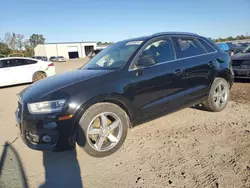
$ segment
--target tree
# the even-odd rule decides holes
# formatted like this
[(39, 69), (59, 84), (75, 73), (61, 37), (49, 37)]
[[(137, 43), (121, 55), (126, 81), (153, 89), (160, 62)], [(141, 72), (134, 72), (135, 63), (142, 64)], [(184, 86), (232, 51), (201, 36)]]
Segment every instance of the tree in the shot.
[(16, 37), (16, 42), (18, 50), (21, 50), (19, 51), (23, 50), (24, 42), (24, 35), (22, 34), (17, 34)]
[(114, 43), (112, 42), (99, 42), (101, 41), (97, 42), (97, 45), (109, 45)]
[(44, 44), (45, 40), (46, 39), (42, 36), (44, 35), (36, 34), (32, 34), (29, 39), (30, 46), (34, 49), (38, 44)]
[(5, 42), (11, 50), (15, 50), (16, 48), (16, 43), (17, 43), (16, 39), (16, 35), (13, 31), (13, 33), (8, 32), (6, 33), (5, 34)]
[(7, 55), (10, 53), (10, 49), (9, 49), (7, 44), (3, 43), (0, 41), (0, 54)]
[(29, 40), (27, 40), (24, 42), (25, 52), (25, 56), (31, 57), (34, 56), (34, 50), (32, 46), (31, 45)]

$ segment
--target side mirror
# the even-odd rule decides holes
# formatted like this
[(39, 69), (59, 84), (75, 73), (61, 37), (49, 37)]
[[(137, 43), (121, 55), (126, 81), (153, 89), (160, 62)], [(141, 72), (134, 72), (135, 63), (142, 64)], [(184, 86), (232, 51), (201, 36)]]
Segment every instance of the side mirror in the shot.
[(142, 67), (150, 66), (155, 64), (156, 62), (154, 58), (150, 55), (142, 55), (139, 60), (137, 64), (137, 66)]

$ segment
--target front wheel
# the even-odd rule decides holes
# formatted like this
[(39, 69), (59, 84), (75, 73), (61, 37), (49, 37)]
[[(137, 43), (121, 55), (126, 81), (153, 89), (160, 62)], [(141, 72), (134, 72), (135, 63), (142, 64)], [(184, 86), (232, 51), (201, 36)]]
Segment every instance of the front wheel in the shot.
[(103, 157), (111, 154), (118, 150), (121, 146), (125, 140), (130, 123), (129, 118), (125, 111), (118, 106), (112, 103), (97, 103), (92, 106), (85, 111), (81, 118), (79, 122), (79, 128), (77, 132), (77, 141), (78, 145), (82, 147), (90, 155), (96, 157)]
[(209, 111), (216, 112), (222, 111), (223, 110), (227, 107), (229, 99), (230, 90), (229, 89), (229, 85), (227, 81), (225, 79), (221, 78), (218, 77), (217, 79), (216, 77), (211, 87), (208, 98), (207, 99), (203, 104), (204, 108)]

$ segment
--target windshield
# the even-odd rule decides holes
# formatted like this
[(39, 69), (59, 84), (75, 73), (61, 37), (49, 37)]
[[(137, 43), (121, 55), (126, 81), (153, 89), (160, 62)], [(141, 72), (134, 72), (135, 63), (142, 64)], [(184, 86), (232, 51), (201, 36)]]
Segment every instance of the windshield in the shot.
[(96, 69), (100, 70), (109, 69), (114, 69), (116, 70), (120, 68), (127, 62), (143, 41), (129, 41), (131, 42), (125, 41), (127, 42), (119, 42), (112, 45), (111, 45), (100, 52), (89, 61), (82, 69)]
[(65, 58), (62, 56), (58, 56), (58, 58)]
[(250, 53), (250, 45), (246, 48), (245, 49), (243, 52), (246, 53)]

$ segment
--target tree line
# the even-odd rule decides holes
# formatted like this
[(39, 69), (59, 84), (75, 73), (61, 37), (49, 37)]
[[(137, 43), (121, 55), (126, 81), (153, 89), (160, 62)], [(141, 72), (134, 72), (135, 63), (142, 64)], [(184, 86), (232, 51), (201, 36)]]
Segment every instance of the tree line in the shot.
[(45, 38), (40, 34), (33, 34), (26, 39), (25, 38), (23, 34), (19, 34), (12, 32), (7, 32), (2, 40), (0, 37), (0, 56), (6, 55), (5, 56), (12, 54), (22, 54), (25, 56), (30, 57), (34, 56), (34, 48), (39, 44), (44, 44), (45, 40)]
[(230, 41), (241, 40), (250, 39), (250, 36), (238, 35), (236, 37), (228, 36), (230, 37), (223, 38), (213, 39), (214, 42), (221, 42)]

